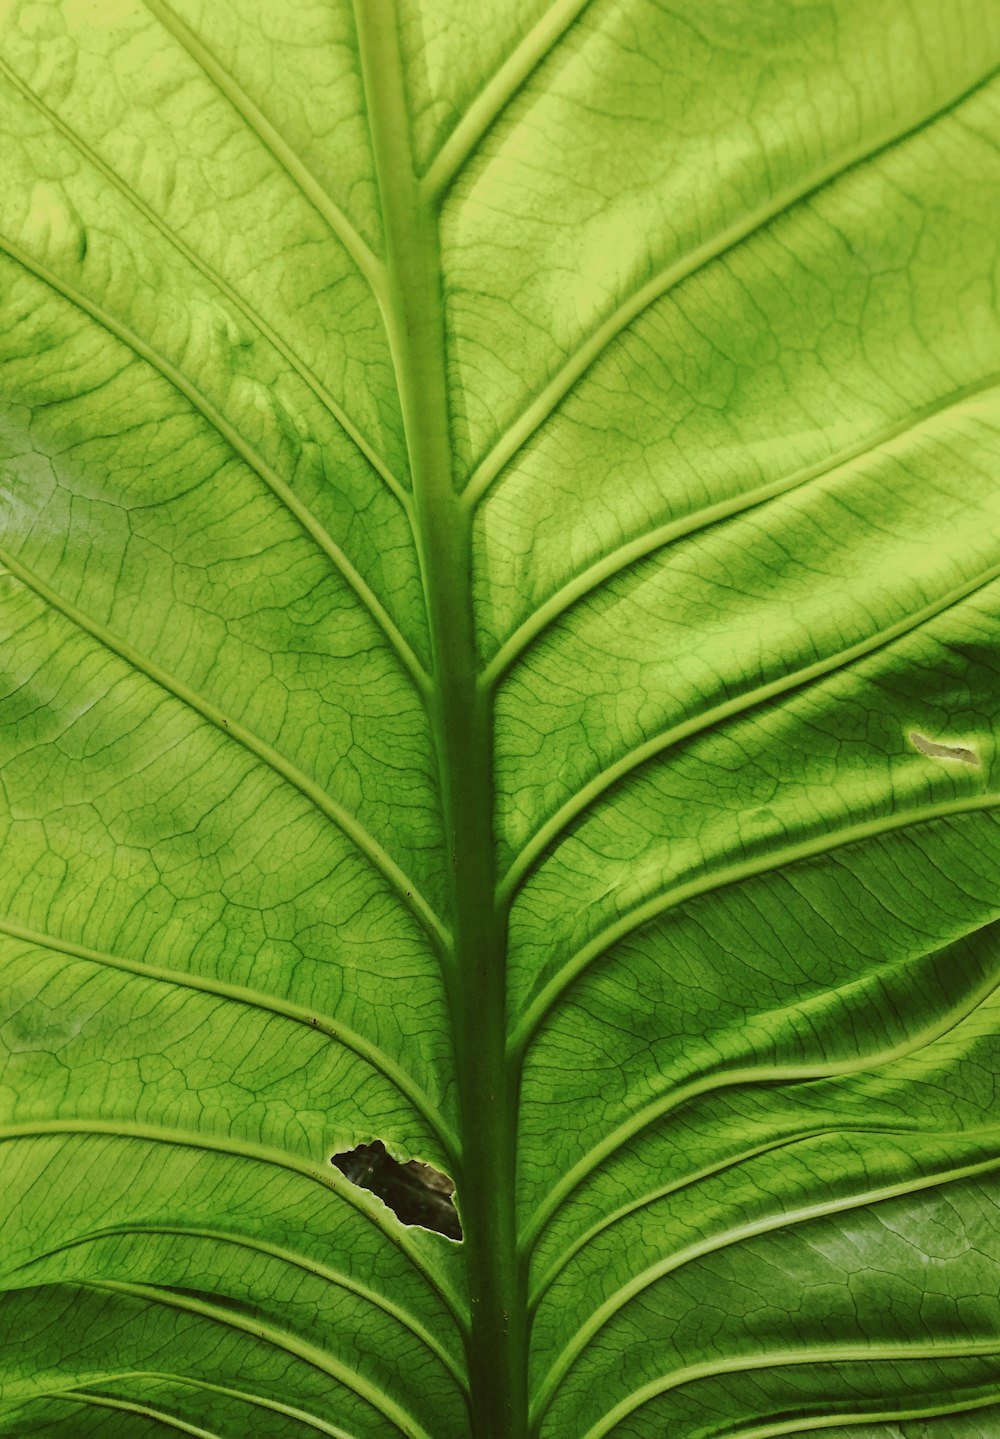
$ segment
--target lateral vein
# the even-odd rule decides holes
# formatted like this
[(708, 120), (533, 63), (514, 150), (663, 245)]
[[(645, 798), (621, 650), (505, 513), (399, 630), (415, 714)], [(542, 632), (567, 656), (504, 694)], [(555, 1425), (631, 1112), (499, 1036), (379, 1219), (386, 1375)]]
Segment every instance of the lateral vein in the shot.
[(598, 1236), (640, 1210), (652, 1205), (661, 1199), (694, 1186), (721, 1173), (737, 1168), (756, 1158), (781, 1150), (792, 1149), (811, 1140), (835, 1135), (866, 1136), (870, 1135), (889, 1136), (910, 1141), (922, 1137), (941, 1141), (942, 1137), (968, 1139), (976, 1131), (964, 1130), (945, 1137), (939, 1132), (924, 1134), (915, 1127), (905, 1128), (895, 1125), (847, 1126), (839, 1124), (827, 1124), (763, 1142), (657, 1187), (621, 1205), (589, 1226), (552, 1260), (534, 1286), (530, 1299), (532, 1314), (537, 1310), (545, 1294), (568, 1264)]
[(1000, 578), (1000, 562), (893, 625), (877, 631), (848, 648), (727, 701), (649, 738), (600, 772), (566, 800), (537, 830), (513, 861), (498, 888), (498, 901), (506, 904), (555, 840), (584, 812), (630, 773), (676, 744), (815, 679), (825, 678), (888, 645), (970, 597)]
[(289, 1153), (247, 1140), (132, 1121), (72, 1118), (0, 1124), (0, 1143), (59, 1136), (95, 1137), (181, 1147), (269, 1165), (318, 1184), (355, 1210), (377, 1230), (391, 1247), (399, 1250), (426, 1285), (443, 1300), (464, 1333), (466, 1325), (462, 1304), (441, 1272), (433, 1269), (413, 1241), (407, 1226), (403, 1226), (380, 1201), (342, 1176), (335, 1166), (321, 1166)]
[(775, 870), (799, 860), (820, 856), (854, 843), (932, 821), (1000, 808), (1000, 793), (989, 793), (925, 806), (920, 809), (886, 815), (831, 834), (825, 833), (752, 860), (740, 862), (677, 886), (659, 891), (613, 922), (571, 956), (525, 1011), (510, 1036), (509, 1053), (520, 1060), (567, 987), (613, 946), (648, 922), (691, 899)]
[(974, 1398), (959, 1396), (941, 1404), (916, 1407), (900, 1403), (887, 1409), (873, 1409), (867, 1413), (859, 1411), (821, 1417), (813, 1416), (805, 1420), (798, 1419), (762, 1424), (733, 1434), (730, 1439), (777, 1439), (781, 1436), (796, 1436), (817, 1432), (824, 1429), (888, 1423), (896, 1424), (910, 1420), (937, 1417), (958, 1416), (996, 1404), (1000, 1396), (1000, 1388)]
[(533, 1417), (536, 1423), (547, 1410), (563, 1378), (600, 1330), (631, 1301), (661, 1279), (690, 1263), (760, 1235), (898, 1198), (991, 1172), (1000, 1166), (1000, 1155), (989, 1159), (960, 1166), (885, 1186), (749, 1221), (691, 1244), (651, 1266), (622, 1286), (600, 1305), (579, 1328), (552, 1365), (539, 1385)]
[(283, 999), (215, 977), (209, 978), (196, 974), (132, 960), (77, 944), (49, 934), (35, 931), (3, 916), (0, 920), (0, 932), (21, 942), (158, 982), (190, 989), (222, 999), (236, 1001), (288, 1019), (314, 1032), (320, 1033), (349, 1049), (388, 1079), (423, 1118), (440, 1141), (448, 1157), (454, 1164), (458, 1151), (457, 1138), (432, 1101), (402, 1068), (384, 1051), (338, 1020)]
[(241, 119), (262, 143), (332, 231), (368, 283), (381, 309), (385, 299), (384, 267), (345, 215), (255, 103), (188, 26), (163, 0), (141, 0), (148, 10), (186, 51), (232, 106)]
[(964, 403), (1000, 385), (1000, 372), (994, 372), (985, 378), (958, 389), (853, 446), (779, 480), (711, 506), (676, 521), (660, 525), (632, 539), (601, 558), (552, 594), (513, 631), (482, 671), (479, 682), (484, 689), (493, 689), (542, 634), (571, 608), (619, 574), (676, 541), (694, 535), (827, 476), (851, 461), (873, 454), (882, 447), (959, 408)]
[(875, 159), (941, 119), (990, 82), (1000, 71), (996, 66), (971, 86), (906, 130), (826, 166), (803, 186), (782, 191), (774, 204), (759, 209), (731, 225), (675, 263), (661, 270), (613, 310), (555, 373), (540, 393), (476, 467), (465, 486), (463, 501), (474, 509), (503, 469), (560, 404), (575, 384), (620, 334), (659, 299), (781, 216), (851, 171)]
[(475, 152), (485, 136), (507, 107), (576, 21), (591, 0), (556, 0), (489, 80), (465, 111), (443, 143), (423, 178), (422, 186), (429, 198), (440, 200), (459, 171)]
[(9, 68), (0, 57), (0, 72), (67, 140), (168, 242), (240, 311), (269, 342), (295, 371), (357, 448), (398, 501), (410, 520), (411, 516), (411, 497), (384, 460), (366, 439), (340, 404), (326, 388), (311, 368), (246, 299), (189, 245), (77, 133)]
[(707, 1073), (673, 1090), (669, 1088), (628, 1118), (569, 1170), (546, 1195), (525, 1228), (521, 1244), (530, 1250), (562, 1203), (624, 1145), (696, 1097), (741, 1085), (750, 1087), (761, 1084), (791, 1084), (852, 1077), (912, 1056), (944, 1037), (976, 1012), (997, 992), (1000, 979), (995, 972), (985, 984), (979, 986), (963, 1003), (946, 1013), (938, 1023), (925, 1026), (922, 1030), (881, 1051), (846, 1060), (814, 1064), (753, 1066)]
[(95, 1395), (84, 1389), (69, 1389), (62, 1392), (61, 1396), (75, 1402), (125, 1412), (129, 1412), (151, 1418), (157, 1423), (195, 1437), (195, 1439), (224, 1439), (218, 1433), (190, 1423), (164, 1410), (133, 1400), (127, 1400), (100, 1395)]
[(885, 1360), (891, 1363), (908, 1360), (977, 1357), (1000, 1358), (1000, 1347), (995, 1340), (971, 1341), (957, 1345), (936, 1343), (875, 1345), (862, 1344), (819, 1347), (797, 1350), (767, 1352), (754, 1356), (738, 1356), (695, 1364), (656, 1379), (634, 1391), (588, 1429), (582, 1439), (605, 1439), (622, 1420), (661, 1394), (695, 1381), (724, 1374), (752, 1373), (761, 1369), (818, 1363), (839, 1364), (854, 1362), (875, 1363)]
[[(252, 1392), (164, 1371), (130, 1370), (122, 1372), (102, 1372), (88, 1377), (88, 1382), (93, 1385), (141, 1381), (172, 1384), (239, 1400), (253, 1407), (269, 1410), (295, 1420), (331, 1439), (362, 1439), (338, 1426), (333, 1425), (308, 1412)], [(41, 1391), (38, 1397), (53, 1398), (76, 1394), (80, 1391), (71, 1385), (64, 1388)]]
[(432, 1439), (427, 1430), (375, 1384), (319, 1347), (261, 1320), (258, 1316), (244, 1315), (223, 1305), (196, 1298), (165, 1287), (124, 1281), (87, 1279), (74, 1281), (81, 1288), (126, 1296), (196, 1315), (240, 1331), (306, 1363), (324, 1373), (355, 1393), (410, 1439)]
[(465, 1380), (451, 1355), (428, 1329), (404, 1308), (373, 1289), (332, 1268), (306, 1256), (250, 1236), (209, 1229), (194, 1225), (131, 1224), (112, 1226), (85, 1234), (37, 1254), (8, 1272), (17, 1272), (41, 1263), (49, 1257), (111, 1237), (148, 1234), (206, 1239), (219, 1244), (230, 1245), (272, 1258), (332, 1284), (364, 1300), (380, 1310), (411, 1332), (440, 1362), (455, 1380), (459, 1388), (464, 1388)]
[(324, 817), (332, 821), (389, 884), (437, 943), (447, 948), (449, 937), (440, 920), (417, 888), (376, 839), (350, 813), (304, 773), (247, 727), (228, 716), (217, 706), (71, 604), (15, 557), (0, 549), (0, 564), (47, 604), (139, 672), (270, 767), (280, 778), (298, 790)]
[(228, 446), (263, 482), (332, 564), (381, 631), (390, 648), (409, 675), (418, 693), (426, 700), (430, 681), (424, 668), (381, 602), (341, 549), (286, 482), (249, 446), (215, 406), (191, 384), (179, 369), (103, 308), (4, 236), (0, 236), (0, 250), (92, 319), (161, 374), (205, 420)]

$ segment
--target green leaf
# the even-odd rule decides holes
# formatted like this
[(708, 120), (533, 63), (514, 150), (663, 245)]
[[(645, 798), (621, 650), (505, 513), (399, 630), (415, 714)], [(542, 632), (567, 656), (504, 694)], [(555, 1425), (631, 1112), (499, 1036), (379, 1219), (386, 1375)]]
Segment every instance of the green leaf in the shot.
[[(0, 888), (0, 1433), (58, 1439), (333, 1435), (338, 1439), (758, 1439), (823, 1432), (846, 1439), (986, 1439), (1000, 1428), (1000, 1123), (997, 1112), (1000, 651), (1000, 11), (986, 0), (675, 5), (674, 0), (326, 0), (285, 7), (258, 0), (9, 0), (0, 13), (2, 417)], [(452, 1177), (464, 1238), (410, 1227), (330, 1160), (360, 1146)]]

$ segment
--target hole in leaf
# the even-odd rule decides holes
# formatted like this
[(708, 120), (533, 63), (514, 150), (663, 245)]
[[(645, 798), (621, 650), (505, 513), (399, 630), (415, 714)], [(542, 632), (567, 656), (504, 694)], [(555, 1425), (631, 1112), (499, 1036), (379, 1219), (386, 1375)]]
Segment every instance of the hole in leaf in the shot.
[(352, 1183), (373, 1193), (389, 1207), (405, 1225), (424, 1227), (457, 1241), (463, 1238), (460, 1220), (452, 1198), (456, 1187), (448, 1176), (417, 1159), (399, 1163), (388, 1154), (382, 1141), (375, 1140), (331, 1157), (331, 1163)]
[(975, 751), (969, 748), (961, 746), (953, 746), (934, 742), (918, 732), (910, 731), (910, 738), (916, 749), (930, 757), (955, 760), (975, 766), (979, 765), (979, 758)]

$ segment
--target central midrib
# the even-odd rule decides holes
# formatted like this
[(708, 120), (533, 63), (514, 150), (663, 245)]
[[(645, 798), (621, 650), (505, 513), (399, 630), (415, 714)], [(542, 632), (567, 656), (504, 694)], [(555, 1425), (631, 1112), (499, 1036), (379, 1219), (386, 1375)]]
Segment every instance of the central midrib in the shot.
[(522, 1439), (527, 1430), (527, 1310), (524, 1274), (517, 1252), (515, 1200), (516, 1092), (513, 1068), (506, 1059), (505, 920), (497, 904), (491, 700), (477, 684), (478, 657), (471, 600), (471, 518), (453, 484), (438, 227), (435, 203), (420, 184), (413, 161), (398, 32), (393, 8), (384, 0), (355, 0), (355, 17), (386, 240), (388, 297), (385, 313), (410, 461), (416, 541), (420, 554), (432, 647), (431, 721), (435, 735), (451, 894), (452, 946), (441, 954), (449, 1002), (459, 1099), (460, 1162), (457, 1180), (471, 1308), (469, 1359), (472, 1439)]

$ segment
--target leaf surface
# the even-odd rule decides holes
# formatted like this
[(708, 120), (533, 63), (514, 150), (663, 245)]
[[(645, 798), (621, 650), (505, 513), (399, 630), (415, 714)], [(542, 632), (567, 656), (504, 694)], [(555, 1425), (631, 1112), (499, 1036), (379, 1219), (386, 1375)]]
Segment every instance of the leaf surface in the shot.
[[(0, 1037), (0, 1432), (9, 1435), (540, 1439), (765, 1439), (782, 1434), (944, 1439), (992, 1435), (1000, 1409), (997, 1058), (1000, 346), (996, 215), (1000, 214), (1000, 24), (985, 0), (689, 7), (643, 0), (342, 1), (298, 5), (9, 0), (0, 13), (2, 387)], [(374, 1139), (455, 1179), (463, 1242), (407, 1226), (329, 1160)]]

